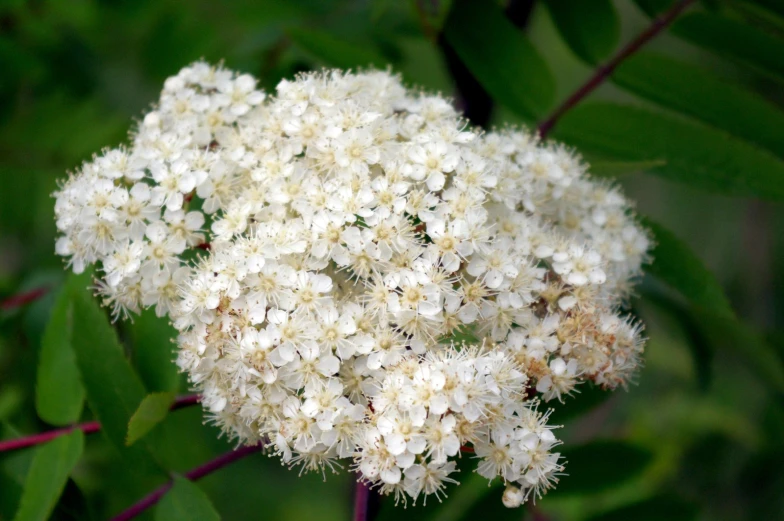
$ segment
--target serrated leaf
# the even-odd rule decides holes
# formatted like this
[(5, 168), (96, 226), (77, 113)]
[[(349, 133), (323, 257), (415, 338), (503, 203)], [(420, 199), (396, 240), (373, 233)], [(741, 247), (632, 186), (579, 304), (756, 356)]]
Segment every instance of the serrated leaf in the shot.
[(36, 379), (36, 410), (43, 420), (54, 425), (66, 425), (76, 422), (81, 414), (85, 397), (85, 392), (81, 382), (72, 344), (73, 301), (70, 289), (89, 284), (89, 274), (83, 276), (71, 275), (59, 293), (48, 323), (43, 334)]
[(27, 475), (19, 507), (14, 518), (15, 521), (42, 521), (47, 520), (65, 487), (68, 477), (82, 454), (84, 443), (84, 435), (80, 430), (76, 430), (71, 433), (55, 439), (42, 446), (37, 450)]
[(534, 118), (543, 114), (554, 101), (555, 81), (546, 63), (524, 34), (507, 19), (499, 7), (492, 2), (478, 2), (470, 0), (457, 0), (444, 26), (444, 36), (470, 71), (495, 100), (525, 118)]
[(660, 495), (618, 508), (608, 512), (591, 517), (586, 521), (659, 521), (663, 520), (672, 521), (692, 521), (698, 518), (699, 509), (691, 503), (672, 495)]
[(128, 426), (128, 430), (126, 440), (126, 445), (130, 446), (149, 432), (157, 425), (165, 419), (175, 398), (174, 393), (164, 392), (148, 394), (142, 401), (130, 420)]
[(612, 178), (630, 174), (648, 171), (654, 168), (664, 166), (667, 162), (664, 160), (628, 161), (615, 161), (603, 160), (589, 161), (589, 173), (594, 176), (605, 178)]
[(290, 28), (286, 32), (293, 42), (307, 52), (327, 65), (345, 69), (370, 66), (383, 67), (388, 63), (385, 58), (368, 46), (367, 42), (359, 44), (342, 40), (329, 33), (310, 29)]
[(169, 323), (167, 318), (157, 317), (153, 309), (147, 309), (135, 317), (131, 329), (133, 340), (133, 352), (135, 365), (146, 388), (151, 391), (174, 392), (178, 390), (180, 379), (179, 372), (174, 361), (176, 357), (174, 340), (177, 336), (176, 329)]
[(666, 164), (648, 170), (663, 177), (714, 192), (737, 196), (746, 196), (780, 200), (784, 199), (784, 162), (768, 152), (716, 129), (645, 109), (611, 103), (595, 102), (580, 105), (564, 116), (556, 128), (559, 138), (585, 151), (624, 160), (640, 161), (665, 159)]
[(647, 218), (642, 218), (644, 226), (651, 231), (653, 236), (654, 248), (652, 252), (653, 262), (646, 267), (646, 271), (654, 275), (681, 293), (693, 304), (722, 316), (734, 317), (734, 313), (722, 288), (714, 276), (688, 246), (673, 233), (661, 225)]
[(711, 12), (690, 12), (675, 21), (670, 29), (672, 33), (721, 57), (732, 59), (777, 79), (784, 80), (784, 40), (739, 21)]
[(607, 490), (640, 476), (651, 462), (653, 457), (650, 451), (641, 447), (625, 442), (617, 441), (595, 441), (583, 445), (565, 447), (561, 453), (566, 462), (566, 476), (561, 478), (555, 490), (548, 492), (548, 496), (552, 495), (559, 496), (593, 494)]
[(697, 67), (652, 53), (640, 53), (623, 62), (612, 75), (612, 80), (620, 86), (634, 93), (668, 108), (674, 109), (767, 149), (780, 157), (784, 157), (784, 112), (755, 93), (721, 79)]
[(570, 0), (547, 0), (545, 3), (556, 27), (566, 43), (577, 56), (590, 64), (594, 64), (606, 58), (617, 46), (620, 36), (620, 25), (618, 16), (611, 0), (581, 0), (577, 2)]
[(196, 484), (181, 476), (175, 476), (173, 486), (161, 500), (155, 510), (155, 521), (219, 521), (220, 517), (208, 497)]
[(85, 290), (74, 289), (73, 293), (73, 345), (76, 358), (90, 408), (101, 423), (102, 431), (133, 469), (144, 474), (157, 472), (157, 466), (149, 453), (139, 445), (125, 447), (125, 440), (128, 423), (144, 397), (145, 390), (138, 376), (133, 370), (127, 360), (115, 332), (105, 315), (91, 295)]

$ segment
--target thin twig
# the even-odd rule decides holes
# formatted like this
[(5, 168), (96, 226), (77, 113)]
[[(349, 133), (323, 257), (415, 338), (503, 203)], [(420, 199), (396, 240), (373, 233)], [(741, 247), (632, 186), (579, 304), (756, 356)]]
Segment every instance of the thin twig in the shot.
[(45, 295), (49, 291), (49, 287), (41, 287), (9, 297), (0, 302), (0, 309), (5, 311), (17, 308), (34, 301)]
[[(257, 453), (263, 446), (259, 443), (251, 446), (245, 446), (228, 452), (184, 474), (187, 479), (195, 481), (230, 464), (231, 463), (251, 454)], [(127, 521), (134, 518), (139, 515), (148, 508), (156, 504), (174, 484), (171, 480), (158, 488), (118, 515), (113, 517), (111, 521)]]
[[(0, 452), (4, 452), (17, 450), (32, 446), (38, 445), (49, 441), (60, 436), (65, 435), (77, 429), (86, 434), (97, 432), (101, 429), (100, 423), (96, 421), (91, 421), (72, 426), (10, 440), (0, 441)], [(172, 405), (170, 409), (172, 411), (193, 405), (199, 402), (201, 398), (198, 394), (179, 396)]]
[(538, 129), (539, 133), (542, 138), (546, 137), (560, 118), (592, 92), (610, 76), (618, 65), (638, 50), (673, 22), (682, 11), (695, 2), (695, 0), (680, 0), (667, 11), (655, 19), (648, 28), (625, 46), (612, 58), (604, 65), (597, 68), (592, 76), (570, 96), (545, 120), (539, 124)]

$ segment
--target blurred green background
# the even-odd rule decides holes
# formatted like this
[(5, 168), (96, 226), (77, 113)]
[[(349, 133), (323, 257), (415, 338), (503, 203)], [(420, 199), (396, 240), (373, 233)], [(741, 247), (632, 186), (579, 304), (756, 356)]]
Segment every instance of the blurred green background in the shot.
[[(468, 460), (459, 486), (444, 504), (396, 510), (388, 500), (381, 505), (380, 519), (524, 519), (563, 521), (643, 519), (701, 520), (784, 519), (784, 372), (784, 208), (784, 119), (784, 2), (777, 0), (695, 2), (673, 26), (644, 47), (644, 56), (605, 81), (580, 108), (558, 122), (552, 135), (578, 147), (597, 165), (597, 175), (615, 175), (639, 210), (674, 235), (664, 245), (632, 305), (646, 323), (650, 339), (637, 385), (609, 396), (588, 388), (555, 417), (571, 460), (558, 490), (527, 509), (506, 512), (500, 505), (500, 491), (472, 479)], [(590, 76), (597, 65), (651, 25), (652, 17), (674, 3), (667, 0), (556, 0), (521, 2), (415, 1), (198, 0), (3, 0), (0, 4), (0, 299), (44, 286), (51, 291), (30, 305), (0, 310), (0, 440), (54, 428), (36, 414), (36, 377), (42, 335), (66, 272), (54, 252), (53, 198), (56, 182), (101, 148), (122, 143), (132, 122), (155, 101), (164, 79), (199, 57), (256, 75), (270, 92), (281, 78), (324, 66), (390, 66), (410, 84), (456, 97), (480, 123), (535, 125)], [(224, 520), (342, 520), (351, 517), (352, 476), (297, 476), (272, 459), (257, 454), (198, 482)], [(162, 482), (133, 470), (102, 434), (90, 436), (53, 515), (55, 519), (108, 519)], [(197, 406), (173, 412), (150, 434), (158, 459), (171, 471), (184, 472), (233, 447), (204, 422)], [(170, 328), (149, 315), (116, 326), (128, 356), (148, 390), (188, 391), (173, 365), (150, 370), (152, 362), (171, 358)], [(0, 519), (13, 519), (35, 449), (0, 454)], [(738, 318), (717, 310), (722, 288)], [(472, 18), (470, 9), (490, 10), (493, 16)], [(473, 83), (472, 74), (492, 93), (490, 97)], [(505, 26), (494, 30), (506, 7)], [(94, 417), (86, 406), (82, 420)]]

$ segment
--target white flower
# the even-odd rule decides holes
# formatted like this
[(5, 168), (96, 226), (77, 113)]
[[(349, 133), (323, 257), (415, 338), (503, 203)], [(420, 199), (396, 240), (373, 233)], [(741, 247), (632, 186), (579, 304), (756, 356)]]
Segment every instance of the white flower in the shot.
[(199, 61), (165, 82), (157, 108), (142, 118), (128, 147), (108, 150), (73, 173), (55, 194), (56, 250), (77, 273), (95, 264), (98, 294), (115, 315), (126, 315), (153, 306), (179, 329), (177, 363), (203, 395), (202, 404), (224, 431), (246, 444), (268, 440), (283, 462), (310, 471), (336, 470), (347, 457), (362, 480), (401, 500), (444, 496), (462, 446), (474, 447), (479, 475), (506, 480), (503, 503), (512, 508), (552, 487), (563, 469), (547, 416), (536, 411), (538, 400), (562, 400), (587, 379), (606, 388), (625, 384), (638, 366), (644, 342), (639, 324), (617, 312), (647, 256), (650, 240), (617, 187), (589, 178), (583, 160), (558, 143), (539, 143), (534, 135), (518, 130), (483, 133), (471, 129), (444, 97), (406, 89), (399, 78), (385, 71), (308, 73), (278, 84), (275, 96), (265, 97), (255, 78)]

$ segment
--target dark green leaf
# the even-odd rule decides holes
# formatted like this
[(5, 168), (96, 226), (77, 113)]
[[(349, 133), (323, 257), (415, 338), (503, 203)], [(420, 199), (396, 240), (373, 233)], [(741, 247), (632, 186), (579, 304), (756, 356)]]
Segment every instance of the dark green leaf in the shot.
[(40, 354), (36, 382), (36, 409), (42, 420), (55, 425), (66, 425), (76, 422), (80, 417), (85, 396), (85, 392), (81, 382), (71, 341), (72, 337), (73, 302), (71, 289), (89, 284), (89, 276), (80, 276), (72, 275), (64, 288), (60, 292), (44, 332)]
[(665, 164), (648, 170), (661, 176), (707, 190), (737, 196), (748, 196), (784, 200), (784, 163), (770, 153), (715, 129), (644, 109), (609, 103), (588, 103), (576, 107), (564, 117), (556, 128), (558, 137), (586, 151), (625, 160), (666, 160)]
[(145, 390), (139, 378), (126, 359), (115, 332), (104, 313), (89, 293), (84, 290), (73, 290), (73, 345), (79, 369), (91, 409), (102, 425), (102, 431), (132, 466), (142, 472), (154, 472), (156, 466), (149, 453), (140, 446), (124, 447), (128, 423), (144, 397)]
[(427, 25), (426, 30), (437, 32), (441, 30), (448, 15), (452, 7), (453, 0), (446, 0), (435, 2), (423, 2), (419, 0), (409, 0), (412, 5), (412, 9), (416, 11), (422, 21)]
[(784, 393), (784, 366), (774, 347), (769, 344), (761, 334), (743, 322), (711, 310), (700, 309), (695, 307), (693, 311), (703, 332), (712, 343), (720, 348), (737, 355), (743, 363), (749, 367), (763, 382), (780, 393)]
[(626, 89), (669, 108), (682, 112), (734, 135), (764, 147), (780, 157), (784, 157), (784, 113), (779, 108), (752, 92), (732, 84), (696, 67), (659, 55), (643, 52), (628, 59), (617, 68), (612, 77), (613, 81)]
[(675, 0), (634, 0), (634, 3), (648, 15), (652, 17), (665, 11), (673, 4)]
[(691, 303), (702, 308), (723, 316), (733, 317), (734, 313), (720, 285), (713, 275), (687, 245), (670, 231), (659, 224), (649, 219), (643, 219), (643, 223), (652, 233), (655, 246), (652, 252), (653, 262), (645, 269), (684, 295)]
[(18, 507), (19, 501), (23, 490), (22, 485), (9, 475), (4, 469), (0, 469), (0, 519), (12, 519)]
[(712, 366), (715, 350), (713, 342), (705, 333), (697, 317), (690, 307), (667, 295), (649, 292), (644, 294), (646, 301), (650, 302), (655, 305), (681, 327), (686, 338), (687, 344), (693, 359), (698, 385), (701, 390), (707, 390), (712, 380)]
[(14, 518), (15, 521), (45, 521), (51, 513), (66, 484), (68, 477), (82, 454), (84, 443), (84, 435), (79, 429), (69, 434), (55, 439), (42, 446), (37, 450), (27, 476), (19, 508)]
[(176, 356), (174, 340), (178, 337), (176, 331), (166, 318), (157, 317), (153, 309), (147, 309), (135, 318), (131, 330), (133, 340), (135, 365), (146, 388), (150, 391), (177, 392), (179, 384), (179, 373), (174, 360)]
[(701, 335), (714, 345), (738, 354), (745, 363), (766, 382), (775, 389), (780, 391), (784, 390), (784, 368), (774, 349), (765, 340), (761, 335), (737, 319), (721, 287), (713, 275), (692, 251), (670, 231), (648, 219), (643, 219), (644, 224), (652, 231), (656, 245), (652, 253), (654, 260), (647, 270), (683, 295), (692, 305), (690, 311)]
[(598, 161), (589, 161), (590, 165), (589, 172), (593, 176), (605, 178), (610, 178), (622, 176), (628, 174), (643, 172), (658, 167), (665, 166), (666, 160), (627, 161), (596, 160)]
[(620, 36), (620, 26), (617, 14), (611, 0), (581, 0), (577, 2), (570, 0), (547, 0), (545, 3), (559, 32), (574, 53), (583, 60), (589, 63), (594, 64), (606, 58), (617, 46)]
[(455, 3), (445, 25), (444, 34), (448, 42), (480, 83), (498, 102), (525, 118), (532, 118), (542, 115), (554, 101), (555, 81), (546, 63), (523, 33), (506, 18), (500, 8), (492, 2), (478, 2), (470, 0), (460, 0)]
[(365, 42), (361, 44), (341, 40), (330, 33), (309, 29), (291, 28), (286, 31), (292, 41), (308, 53), (327, 65), (345, 69), (361, 67), (372, 65), (379, 67), (384, 67), (388, 61), (384, 58)]
[(601, 492), (619, 485), (637, 477), (642, 474), (652, 460), (652, 453), (646, 449), (622, 441), (596, 441), (584, 445), (567, 447), (561, 453), (565, 460), (566, 476), (562, 477), (557, 487), (549, 495), (561, 496), (589, 494)]
[(675, 496), (667, 495), (654, 497), (621, 507), (615, 510), (591, 517), (588, 521), (627, 521), (631, 520), (638, 521), (692, 521), (696, 519), (698, 514), (698, 507)]
[(220, 517), (207, 496), (196, 484), (180, 476), (175, 476), (172, 488), (161, 500), (155, 511), (155, 521), (219, 521)]
[(142, 401), (138, 408), (129, 421), (126, 441), (126, 445), (131, 445), (144, 436), (156, 426), (165, 419), (175, 398), (173, 393), (162, 392), (147, 395)]
[(671, 28), (673, 33), (720, 56), (735, 60), (773, 77), (784, 80), (784, 40), (777, 38), (750, 25), (710, 12), (694, 12), (686, 14), (675, 21)]

